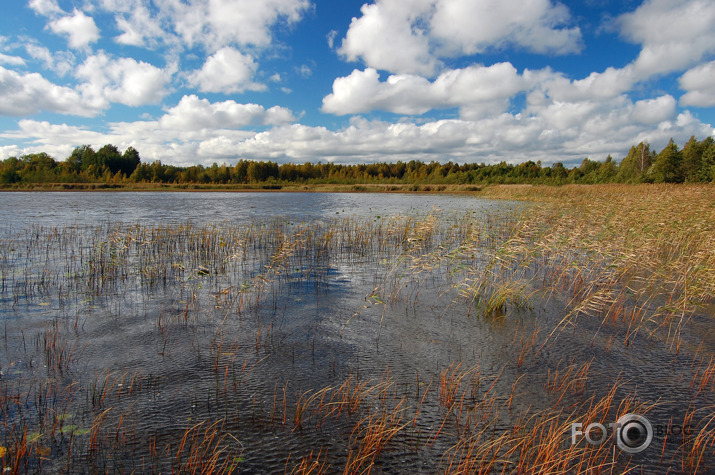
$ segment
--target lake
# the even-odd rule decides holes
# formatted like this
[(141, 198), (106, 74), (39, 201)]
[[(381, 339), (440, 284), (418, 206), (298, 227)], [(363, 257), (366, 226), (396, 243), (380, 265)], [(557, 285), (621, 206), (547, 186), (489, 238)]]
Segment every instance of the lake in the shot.
[[(278, 472), (423, 473), (515, 470), (520, 460), (556, 459), (563, 452), (571, 467), (584, 458), (594, 465), (613, 463), (616, 471), (637, 463), (647, 473), (678, 466), (678, 445), (662, 441), (656, 452), (620, 453), (613, 462), (614, 444), (571, 446), (572, 420), (608, 422), (625, 408), (647, 413), (658, 430), (688, 415), (677, 398), (688, 398), (704, 409), (715, 402), (712, 392), (695, 388), (710, 367), (700, 360), (713, 352), (709, 320), (698, 314), (684, 334), (683, 352), (675, 355), (647, 334), (584, 316), (577, 328), (563, 325), (572, 296), (546, 287), (545, 272), (554, 272), (543, 256), (517, 257), (521, 227), (532, 205), (454, 195), (306, 193), (176, 193), (172, 192), (26, 193), (0, 193), (0, 316), (3, 326), (1, 365), (4, 437), (0, 443), (15, 459), (3, 458), (3, 465), (30, 472), (155, 471), (274, 473)], [(684, 385), (682, 367), (697, 365), (700, 377)], [(651, 409), (642, 404), (659, 394), (678, 395)], [(551, 455), (536, 453), (550, 441), (554, 444)], [(573, 252), (573, 263), (588, 256)], [(601, 413), (598, 403), (609, 401)]]
[(216, 222), (239, 224), (248, 220), (267, 220), (280, 219), (303, 221), (323, 220), (343, 216), (370, 217), (428, 213), (434, 208), (465, 211), (505, 206), (506, 204), (459, 195), (344, 193), (241, 192), (10, 192), (0, 192), (0, 220), (3, 231), (35, 225), (50, 226), (73, 224), (127, 223), (138, 224), (173, 224), (191, 222), (202, 224)]

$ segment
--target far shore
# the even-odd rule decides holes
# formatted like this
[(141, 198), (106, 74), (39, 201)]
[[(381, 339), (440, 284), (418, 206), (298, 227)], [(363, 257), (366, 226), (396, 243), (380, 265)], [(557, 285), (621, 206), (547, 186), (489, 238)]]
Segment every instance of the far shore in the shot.
[(250, 184), (177, 184), (155, 183), (38, 183), (15, 187), (0, 187), (0, 191), (22, 191), (53, 192), (62, 191), (71, 192), (94, 191), (121, 191), (138, 192), (142, 191), (193, 192), (308, 192), (401, 193), (426, 193), (435, 192), (464, 193), (481, 191), (484, 187), (475, 185), (463, 184), (310, 184), (272, 184), (268, 183)]

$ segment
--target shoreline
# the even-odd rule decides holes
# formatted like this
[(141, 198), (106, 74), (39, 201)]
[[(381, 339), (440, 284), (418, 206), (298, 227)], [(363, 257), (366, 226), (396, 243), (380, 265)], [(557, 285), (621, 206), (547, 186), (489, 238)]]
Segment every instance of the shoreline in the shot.
[[(289, 184), (285, 185), (277, 184), (241, 184), (223, 185), (201, 184), (161, 184), (157, 183), (129, 184), (97, 183), (52, 183), (50, 184), (36, 184), (20, 187), (0, 187), (0, 192), (95, 192), (99, 191), (122, 192), (233, 192), (335, 192), (358, 193), (432, 193), (436, 192), (459, 193), (474, 193), (483, 190), (485, 186), (472, 185), (420, 184)], [(507, 185), (511, 186), (526, 186), (524, 185)]]

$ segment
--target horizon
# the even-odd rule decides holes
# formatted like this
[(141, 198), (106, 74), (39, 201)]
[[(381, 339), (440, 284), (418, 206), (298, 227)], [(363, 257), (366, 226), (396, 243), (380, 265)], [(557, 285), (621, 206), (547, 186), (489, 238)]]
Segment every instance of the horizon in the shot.
[(240, 1), (104, 0), (28, 0), (5, 6), (0, 44), (0, 159), (43, 151), (62, 161), (76, 146), (114, 144), (120, 149), (136, 147), (145, 163), (157, 160), (168, 166), (234, 164), (241, 159), (286, 163), (325, 162), (352, 164), (414, 160), (482, 164), (537, 162), (575, 166), (585, 158), (602, 162), (609, 155), (619, 162), (632, 146), (645, 141), (658, 151), (672, 139), (681, 146), (693, 135), (699, 140), (715, 135), (715, 29), (715, 4), (702, 0), (626, 2), (535, 2), (444, 0), (345, 2), (274, 0), (258, 3)]

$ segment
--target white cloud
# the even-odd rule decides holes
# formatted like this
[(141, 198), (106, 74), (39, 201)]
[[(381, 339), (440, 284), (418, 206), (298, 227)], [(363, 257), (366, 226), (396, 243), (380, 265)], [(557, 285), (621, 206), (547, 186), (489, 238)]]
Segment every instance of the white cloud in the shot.
[(252, 137), (257, 133), (250, 130), (240, 130), (245, 126), (261, 126), (292, 123), (295, 118), (290, 110), (277, 106), (269, 108), (254, 104), (241, 104), (231, 101), (213, 103), (192, 95), (183, 97), (179, 103), (157, 120), (141, 120), (133, 122), (116, 122), (108, 124), (108, 133), (96, 132), (90, 128), (32, 120), (20, 120), (18, 130), (0, 133), (0, 139), (4, 138), (26, 145), (0, 149), (0, 158), (15, 155), (44, 151), (60, 159), (69, 155), (75, 145), (90, 144), (96, 148), (108, 143), (116, 144), (120, 150), (132, 146), (138, 149), (144, 162), (159, 160), (165, 163), (187, 165), (199, 163), (209, 165), (215, 161), (236, 158), (236, 151), (230, 147)]
[(270, 45), (272, 38), (272, 26), (281, 21), (291, 24), (298, 21), (311, 3), (307, 0), (265, 0), (258, 2), (251, 0), (156, 0), (155, 3), (160, 10), (160, 16), (165, 17), (176, 33), (190, 48), (197, 44), (202, 44), (211, 52), (229, 45), (253, 46), (264, 47)]
[(195, 71), (189, 76), (190, 83), (197, 87), (203, 92), (211, 92), (234, 93), (246, 90), (263, 90), (266, 86), (252, 82), (252, 78), (256, 70), (257, 66), (253, 58), (231, 47), (224, 47), (208, 58), (204, 64), (201, 70)]
[(281, 18), (290, 23), (298, 21), (309, 4), (307, 0), (265, 0), (258, 2), (251, 0), (213, 0), (208, 3), (207, 14), (207, 19), (213, 34), (218, 39), (219, 43), (235, 42), (239, 44), (263, 46), (271, 42), (270, 27)]
[(577, 52), (581, 49), (581, 34), (578, 28), (558, 28), (569, 21), (570, 16), (567, 8), (560, 4), (553, 5), (550, 0), (535, 0), (528, 2), (517, 0), (378, 0), (374, 4), (362, 6), (362, 17), (353, 19), (339, 52), (350, 61), (361, 59), (370, 67), (398, 73), (411, 73), (431, 75), (441, 66), (440, 58), (480, 53), (486, 50), (512, 45), (538, 53), (561, 54)]
[(123, 33), (115, 38), (118, 43), (127, 45), (140, 46), (153, 45), (158, 39), (167, 37), (158, 20), (152, 17), (150, 12), (145, 5), (139, 3), (127, 14), (118, 14), (114, 17), (118, 27)]
[(334, 49), (334, 43), (336, 38), (338, 34), (337, 30), (331, 30), (326, 36), (327, 41), (328, 45), (331, 50)]
[(25, 65), (25, 61), (22, 57), (6, 55), (2, 53), (0, 53), (0, 64), (6, 64), (16, 66), (23, 66)]
[(425, 31), (417, 28), (413, 29), (412, 25), (422, 19), (429, 11), (432, 0), (405, 1), (397, 0), (378, 0), (375, 4), (364, 4), (361, 9), (362, 17), (353, 18), (347, 33), (338, 52), (349, 61), (363, 60), (368, 67), (400, 73), (414, 73), (431, 75), (437, 67), (437, 60), (431, 56), (428, 36)]
[[(703, 137), (713, 134), (713, 128), (686, 112), (657, 123), (639, 123), (632, 117), (644, 109), (666, 111), (672, 98), (660, 98), (650, 103), (633, 103), (622, 96), (605, 100), (608, 104), (593, 102), (566, 104), (553, 103), (549, 107), (519, 114), (506, 113), (476, 120), (442, 120), (423, 123), (370, 121), (353, 116), (348, 127), (335, 131), (298, 124), (279, 125), (260, 133), (240, 129), (212, 128), (213, 124), (223, 120), (226, 126), (239, 124), (250, 120), (254, 123), (283, 122), (270, 120), (272, 112), (292, 116), (288, 110), (277, 108), (261, 111), (259, 106), (229, 102), (213, 103), (188, 96), (159, 120), (111, 123), (108, 133), (98, 133), (85, 128), (27, 120), (20, 121), (20, 129), (10, 133), (0, 133), (0, 137), (31, 143), (22, 149), (22, 153), (45, 151), (57, 157), (68, 156), (73, 146), (87, 143), (97, 146), (112, 142), (121, 149), (131, 145), (138, 149), (145, 163), (159, 158), (163, 163), (186, 165), (199, 162), (208, 165), (216, 161), (232, 161), (239, 157), (284, 162), (297, 162), (325, 160), (345, 163), (408, 160), (495, 163), (501, 161), (518, 163), (528, 159), (549, 164), (559, 161), (576, 165), (585, 157), (602, 160), (611, 153), (616, 159), (624, 156), (632, 145), (646, 140), (656, 149), (664, 147), (672, 136), (679, 143), (685, 143), (691, 135)], [(660, 118), (668, 116), (662, 111)]]
[(19, 116), (28, 116), (44, 111), (56, 112), (73, 115), (92, 116), (96, 114), (98, 110), (85, 102), (81, 96), (73, 89), (52, 83), (37, 73), (22, 74), (0, 67), (0, 88), (3, 92), (0, 96), (0, 115)]
[(631, 115), (632, 119), (644, 124), (657, 124), (675, 117), (676, 113), (676, 101), (671, 95), (663, 95), (663, 96), (653, 99), (639, 101), (635, 103)]
[(215, 129), (225, 129), (238, 128), (253, 124), (271, 125), (291, 122), (295, 120), (292, 113), (287, 109), (277, 106), (267, 110), (262, 106), (255, 104), (240, 104), (231, 100), (222, 102), (212, 103), (205, 99), (200, 99), (193, 94), (182, 98), (177, 106), (170, 109), (159, 121), (160, 126), (165, 129), (186, 130)]
[(3, 160), (9, 157), (18, 157), (22, 155), (22, 149), (16, 145), (9, 145), (7, 146), (0, 146), (0, 160)]
[(526, 88), (526, 83), (510, 63), (499, 63), (488, 67), (477, 65), (462, 69), (445, 71), (432, 82), (422, 77), (413, 75), (392, 75), (384, 82), (379, 82), (379, 74), (375, 69), (369, 68), (363, 71), (355, 70), (349, 76), (336, 79), (333, 85), (333, 92), (323, 99), (323, 111), (341, 115), (367, 112), (373, 110), (383, 110), (401, 114), (422, 114), (432, 109), (459, 107), (469, 111), (469, 118), (483, 116), (486, 112), (501, 113), (509, 106), (509, 98)]
[(309, 78), (312, 74), (313, 72), (310, 66), (304, 64), (296, 68), (296, 71), (301, 77), (305, 78)]
[(129, 58), (110, 59), (104, 52), (87, 58), (83, 64), (77, 68), (76, 76), (84, 81), (78, 88), (86, 99), (97, 108), (107, 108), (110, 102), (115, 102), (131, 106), (137, 106), (156, 103), (160, 102), (167, 93), (165, 87), (171, 76), (171, 70), (166, 71), (147, 63)]
[(66, 16), (51, 22), (48, 26), (55, 34), (64, 34), (68, 36), (68, 43), (70, 48), (77, 49), (86, 48), (89, 44), (97, 41), (100, 36), (99, 31), (92, 17), (85, 15), (82, 11), (75, 9), (72, 16)]
[(60, 15), (64, 13), (57, 3), (57, 0), (30, 0), (28, 6), (34, 10), (38, 14), (45, 16), (53, 16)]
[(567, 7), (560, 3), (554, 4), (549, 0), (534, 0), (526, 2), (522, 0), (438, 0), (435, 5), (434, 15), (431, 20), (431, 32), (434, 37), (453, 53), (462, 54), (480, 53), (489, 48), (507, 45), (515, 45), (537, 53), (562, 54), (578, 52), (581, 47), (581, 34), (579, 28), (558, 28), (570, 22), (570, 14)]
[(681, 88), (687, 91), (680, 99), (680, 103), (685, 106), (706, 107), (711, 107), (715, 106), (715, 61), (713, 61), (693, 68), (680, 77), (679, 82)]
[(633, 12), (620, 16), (617, 20), (622, 36), (629, 41), (642, 45), (642, 50), (633, 64), (635, 71), (640, 79), (644, 79), (652, 75), (682, 70), (693, 65), (707, 54), (715, 52), (715, 4), (710, 0), (647, 0)]
[(606, 99), (616, 97), (630, 90), (636, 81), (632, 67), (629, 65), (623, 68), (608, 68), (602, 73), (595, 72), (583, 79), (577, 80), (570, 80), (560, 73), (553, 72), (549, 69), (535, 72), (528, 71), (524, 73), (534, 85), (552, 100), (561, 101), (576, 101), (596, 99)]
[(25, 45), (26, 51), (32, 58), (43, 62), (46, 68), (51, 70), (59, 76), (63, 76), (73, 69), (74, 63), (74, 56), (69, 52), (62, 51), (52, 52), (47, 48), (28, 41)]

